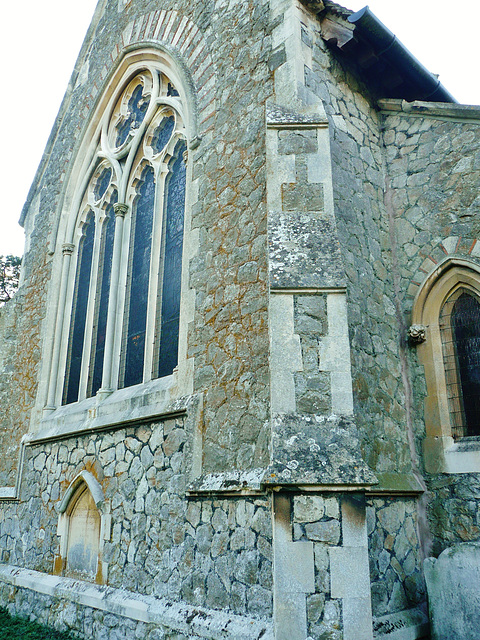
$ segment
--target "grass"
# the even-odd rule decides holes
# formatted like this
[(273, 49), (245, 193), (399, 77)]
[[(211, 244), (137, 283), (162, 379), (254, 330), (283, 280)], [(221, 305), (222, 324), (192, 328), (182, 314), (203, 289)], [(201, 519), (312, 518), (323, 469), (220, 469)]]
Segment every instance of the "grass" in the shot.
[(54, 629), (17, 617), (13, 617), (4, 609), (0, 607), (0, 640), (78, 640), (68, 632), (60, 632)]

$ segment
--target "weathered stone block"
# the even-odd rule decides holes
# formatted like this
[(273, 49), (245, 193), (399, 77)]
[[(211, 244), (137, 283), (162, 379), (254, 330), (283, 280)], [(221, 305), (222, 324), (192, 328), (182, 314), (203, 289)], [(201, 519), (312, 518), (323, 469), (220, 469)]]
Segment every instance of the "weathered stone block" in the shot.
[(270, 279), (273, 287), (317, 287), (342, 286), (345, 281), (343, 262), (341, 256), (334, 220), (327, 215), (307, 213), (300, 211), (286, 211), (282, 212), (271, 212), (269, 218), (269, 235)]
[(294, 499), (294, 520), (297, 522), (313, 522), (319, 520), (323, 517), (325, 510), (325, 504), (324, 499), (320, 496), (296, 496)]
[(305, 529), (306, 535), (309, 540), (333, 545), (338, 544), (340, 537), (340, 522), (333, 520), (325, 521), (305, 524)]
[(286, 211), (308, 211), (315, 212), (322, 211), (324, 207), (323, 186), (320, 184), (308, 184), (291, 183), (287, 184), (282, 184), (282, 193), (283, 209)]
[(480, 545), (477, 541), (455, 545), (441, 553), (437, 559), (429, 558), (425, 561), (424, 565), (430, 608), (432, 640), (477, 640), (480, 626)]
[(295, 131), (287, 130), (278, 132), (278, 154), (291, 154), (316, 153), (318, 149), (317, 133), (315, 129), (307, 129)]

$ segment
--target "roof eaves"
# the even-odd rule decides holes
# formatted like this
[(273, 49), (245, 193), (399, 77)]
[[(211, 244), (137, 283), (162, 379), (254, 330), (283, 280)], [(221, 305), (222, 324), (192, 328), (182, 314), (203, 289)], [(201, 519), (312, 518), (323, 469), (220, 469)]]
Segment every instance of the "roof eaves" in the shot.
[(386, 98), (456, 103), (456, 100), (441, 83), (436, 76), (427, 70), (385, 25), (366, 6), (358, 12), (354, 12), (331, 0), (303, 0), (304, 4), (317, 14), (320, 22), (322, 36), (331, 48), (340, 50), (351, 64), (359, 71), (378, 99)]

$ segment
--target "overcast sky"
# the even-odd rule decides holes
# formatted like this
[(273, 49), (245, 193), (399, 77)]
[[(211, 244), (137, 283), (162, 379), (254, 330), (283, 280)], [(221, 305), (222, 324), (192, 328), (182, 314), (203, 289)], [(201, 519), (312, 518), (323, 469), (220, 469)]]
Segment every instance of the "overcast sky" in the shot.
[[(19, 255), (23, 254), (23, 231), (17, 223), (69, 80), (77, 56), (96, 5), (96, 0), (23, 0), (23, 2), (5, 2), (2, 8), (2, 37), (0, 41), (0, 63), (3, 79), (0, 118), (2, 123), (3, 151), (1, 155), (1, 210), (0, 255), (11, 253)], [(480, 104), (479, 51), (480, 0), (462, 0), (454, 4), (439, 0), (370, 0), (369, 7), (428, 70), (439, 75), (442, 83), (459, 101), (468, 104)], [(358, 10), (365, 6), (365, 1), (345, 0), (342, 4), (353, 10)]]

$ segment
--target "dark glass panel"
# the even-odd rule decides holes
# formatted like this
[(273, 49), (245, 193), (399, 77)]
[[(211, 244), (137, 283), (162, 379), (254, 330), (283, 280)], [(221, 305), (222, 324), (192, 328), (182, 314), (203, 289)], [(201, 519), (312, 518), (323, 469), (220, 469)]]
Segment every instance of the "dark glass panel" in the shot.
[(159, 125), (155, 130), (152, 140), (151, 146), (156, 155), (157, 154), (160, 153), (166, 146), (172, 135), (175, 125), (175, 119), (173, 115), (162, 119), (161, 123)]
[(459, 374), (460, 378), (464, 412), (468, 436), (480, 435), (480, 303), (472, 296), (463, 292), (455, 302), (452, 312), (452, 327), (454, 336)]
[(178, 97), (179, 95), (178, 91), (175, 88), (170, 82), (168, 82), (167, 89), (167, 96)]
[(95, 230), (94, 214), (90, 212), (83, 227), (83, 234), (79, 249), (72, 316), (70, 331), (63, 404), (67, 404), (78, 401), (79, 386), (85, 331), (86, 315), (90, 285), (90, 280)]
[(155, 185), (153, 168), (149, 166), (143, 172), (137, 198), (135, 204), (132, 234), (133, 240), (129, 269), (130, 273), (129, 286), (129, 293), (127, 303), (127, 319), (126, 342), (124, 346), (125, 357), (123, 386), (127, 387), (142, 382), (143, 378), (146, 322), (147, 316), (149, 276), (150, 268), (154, 204), (155, 200)]
[(148, 99), (143, 97), (143, 86), (140, 84), (135, 88), (131, 97), (128, 103), (128, 107), (127, 116), (117, 126), (117, 133), (116, 146), (119, 147), (125, 142), (131, 129), (135, 129), (139, 127), (143, 120), (148, 107), (149, 101)]
[(182, 254), (186, 181), (186, 167), (183, 157), (186, 146), (183, 141), (177, 145), (171, 167), (171, 173), (166, 185), (165, 206), (165, 236), (160, 329), (160, 341), (157, 376), (161, 377), (172, 373), (178, 362), (178, 342), (180, 307)]
[(90, 368), (88, 387), (88, 395), (93, 397), (101, 387), (103, 368), (108, 306), (110, 289), (111, 273), (115, 226), (115, 215), (113, 206), (117, 201), (117, 193), (114, 192), (106, 209), (106, 218), (103, 224), (97, 285), (96, 305), (92, 341), (92, 354), (93, 364)]
[(112, 168), (105, 168), (100, 175), (96, 182), (94, 190), (94, 196), (97, 201), (104, 195), (109, 185), (111, 179), (112, 173)]

